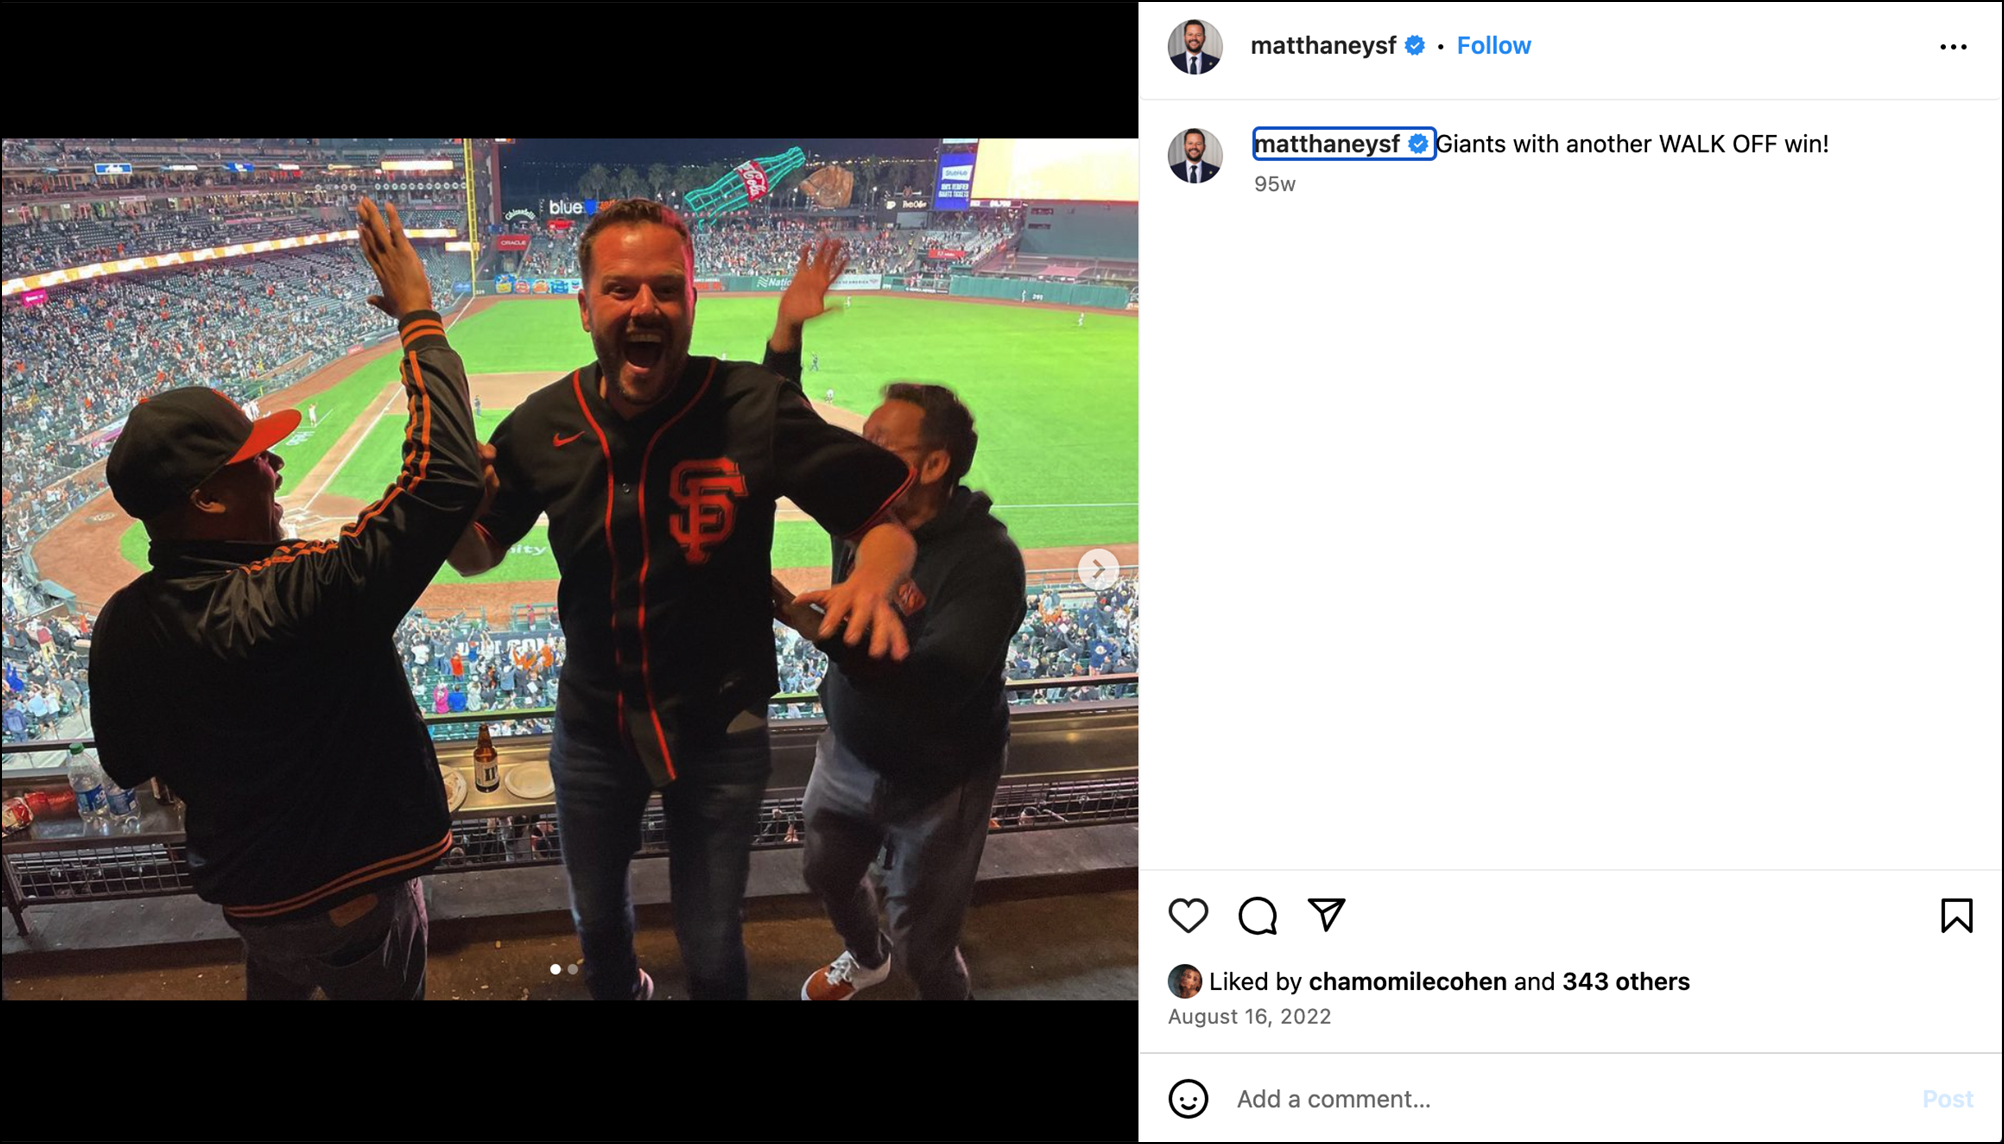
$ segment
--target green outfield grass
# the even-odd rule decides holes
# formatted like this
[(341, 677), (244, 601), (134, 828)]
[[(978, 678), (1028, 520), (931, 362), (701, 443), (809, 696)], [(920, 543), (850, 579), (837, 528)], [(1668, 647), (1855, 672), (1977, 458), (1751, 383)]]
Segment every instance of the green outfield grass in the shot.
[[(864, 414), (875, 407), (882, 385), (893, 380), (931, 381), (952, 385), (975, 413), (981, 445), (966, 483), (988, 492), (1023, 549), (1138, 541), (1138, 329), (1133, 315), (1090, 313), (1081, 329), (1076, 312), (857, 293), (849, 310), (837, 309), (807, 327), (807, 350), (820, 355), (821, 370), (804, 375), (805, 388), (819, 401), (831, 387), (839, 406)], [(502, 304), (456, 324), (448, 335), (472, 374), (548, 371), (552, 380), (591, 359), (591, 348), (574, 304), (526, 300)], [(777, 298), (711, 297), (698, 302), (693, 352), (757, 361), (773, 324)], [(384, 358), (319, 397), (321, 427), (308, 440), (282, 450), (291, 474), (308, 472), (347, 424), (377, 415), (370, 399), (395, 377), (395, 360)], [(327, 490), (366, 502), (378, 498), (397, 471), (404, 421), (395, 414), (381, 418)], [(822, 566), (828, 558), (826, 535), (809, 522), (786, 522), (775, 530), (774, 567)], [(556, 579), (555, 563), (545, 554), (516, 553), (482, 581)], [(145, 536), (126, 534), (127, 557), (144, 566)], [(488, 408), (481, 417), (482, 438), (489, 436), (505, 411)], [(524, 549), (548, 549), (540, 527), (520, 542)]]

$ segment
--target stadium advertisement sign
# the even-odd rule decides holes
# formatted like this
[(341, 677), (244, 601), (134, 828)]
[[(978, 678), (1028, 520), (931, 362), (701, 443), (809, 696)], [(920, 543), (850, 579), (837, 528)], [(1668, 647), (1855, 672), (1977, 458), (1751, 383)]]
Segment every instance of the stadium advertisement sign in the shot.
[(964, 210), (968, 208), (976, 157), (973, 152), (954, 152), (940, 154), (932, 207), (937, 210)]
[(21, 304), (25, 307), (30, 307), (46, 304), (48, 296), (46, 289), (39, 289), (26, 292), (22, 295)]
[(966, 257), (967, 253), (964, 249), (955, 248), (933, 247), (928, 250), (927, 257), (931, 260), (958, 260)]
[[(720, 283), (708, 288), (717, 291), (783, 291), (795, 279), (785, 274), (725, 274)], [(884, 287), (884, 274), (844, 274), (830, 283), (829, 291), (882, 291)]]
[(494, 281), (493, 293), (520, 295), (569, 295), (582, 293), (582, 280), (575, 278), (525, 278), (508, 275), (498, 275)]
[(500, 251), (527, 251), (530, 247), (530, 236), (525, 234), (503, 234), (496, 236), (495, 248)]
[(720, 278), (711, 278), (707, 279), (696, 279), (692, 285), (698, 292), (709, 291), (713, 292), (726, 290), (727, 286), (724, 280)]
[[(758, 276), (729, 276), (724, 279), (723, 289), (743, 291), (784, 291), (791, 282), (790, 276), (762, 275)], [(882, 288), (882, 274), (843, 274), (831, 284), (830, 290), (873, 291)]]
[(748, 202), (755, 202), (767, 194), (770, 188), (770, 182), (767, 172), (756, 160), (748, 159), (736, 167), (734, 171), (742, 182), (745, 194)]

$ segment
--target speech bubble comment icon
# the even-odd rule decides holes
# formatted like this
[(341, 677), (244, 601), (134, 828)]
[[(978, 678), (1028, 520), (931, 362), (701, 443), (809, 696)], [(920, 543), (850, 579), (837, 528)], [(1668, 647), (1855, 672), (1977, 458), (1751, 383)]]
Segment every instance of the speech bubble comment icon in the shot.
[(1253, 935), (1277, 935), (1276, 923), (1277, 911), (1272, 902), (1264, 897), (1255, 896), (1247, 899), (1242, 903), (1239, 913), (1239, 919), (1242, 929)]

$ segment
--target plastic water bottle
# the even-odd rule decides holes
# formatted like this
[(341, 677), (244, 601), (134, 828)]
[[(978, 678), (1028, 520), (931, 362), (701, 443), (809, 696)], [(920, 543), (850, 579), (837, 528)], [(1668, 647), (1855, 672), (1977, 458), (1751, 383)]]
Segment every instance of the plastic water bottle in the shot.
[(136, 833), (140, 828), (140, 815), (137, 791), (124, 788), (106, 776), (104, 787), (106, 794), (107, 813), (113, 828), (123, 833)]
[(78, 812), (86, 825), (104, 821), (108, 812), (108, 801), (105, 787), (108, 781), (95, 757), (78, 742), (69, 746), (66, 770), (69, 782), (77, 797)]

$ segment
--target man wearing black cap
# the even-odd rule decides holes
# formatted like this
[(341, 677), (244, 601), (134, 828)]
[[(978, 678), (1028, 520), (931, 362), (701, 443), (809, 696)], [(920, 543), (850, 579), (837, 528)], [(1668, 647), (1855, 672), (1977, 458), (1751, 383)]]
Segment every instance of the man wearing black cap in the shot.
[(462, 363), (446, 343), (421, 262), (396, 217), (364, 198), (359, 206), (361, 246), (383, 292), (368, 301), (399, 321), (409, 417), (401, 472), (384, 496), (328, 541), (283, 541), (277, 493), (283, 462), (269, 451), (299, 425), (296, 409), (253, 420), (220, 393), (196, 386), (160, 393), (135, 407), (107, 463), (106, 476), (118, 504), (148, 527), (152, 569), (112, 596), (99, 617), (90, 662), (99, 755), (107, 772), (128, 789), (157, 776), (184, 802), (188, 861), (197, 894), (219, 904), (246, 944), (246, 988), (250, 999), (305, 999), (319, 986), (331, 999), (424, 997), (427, 924), (417, 878), (450, 849), (452, 838), (434, 748), (411, 698), (392, 640), (393, 632), (479, 509), (485, 488)]

